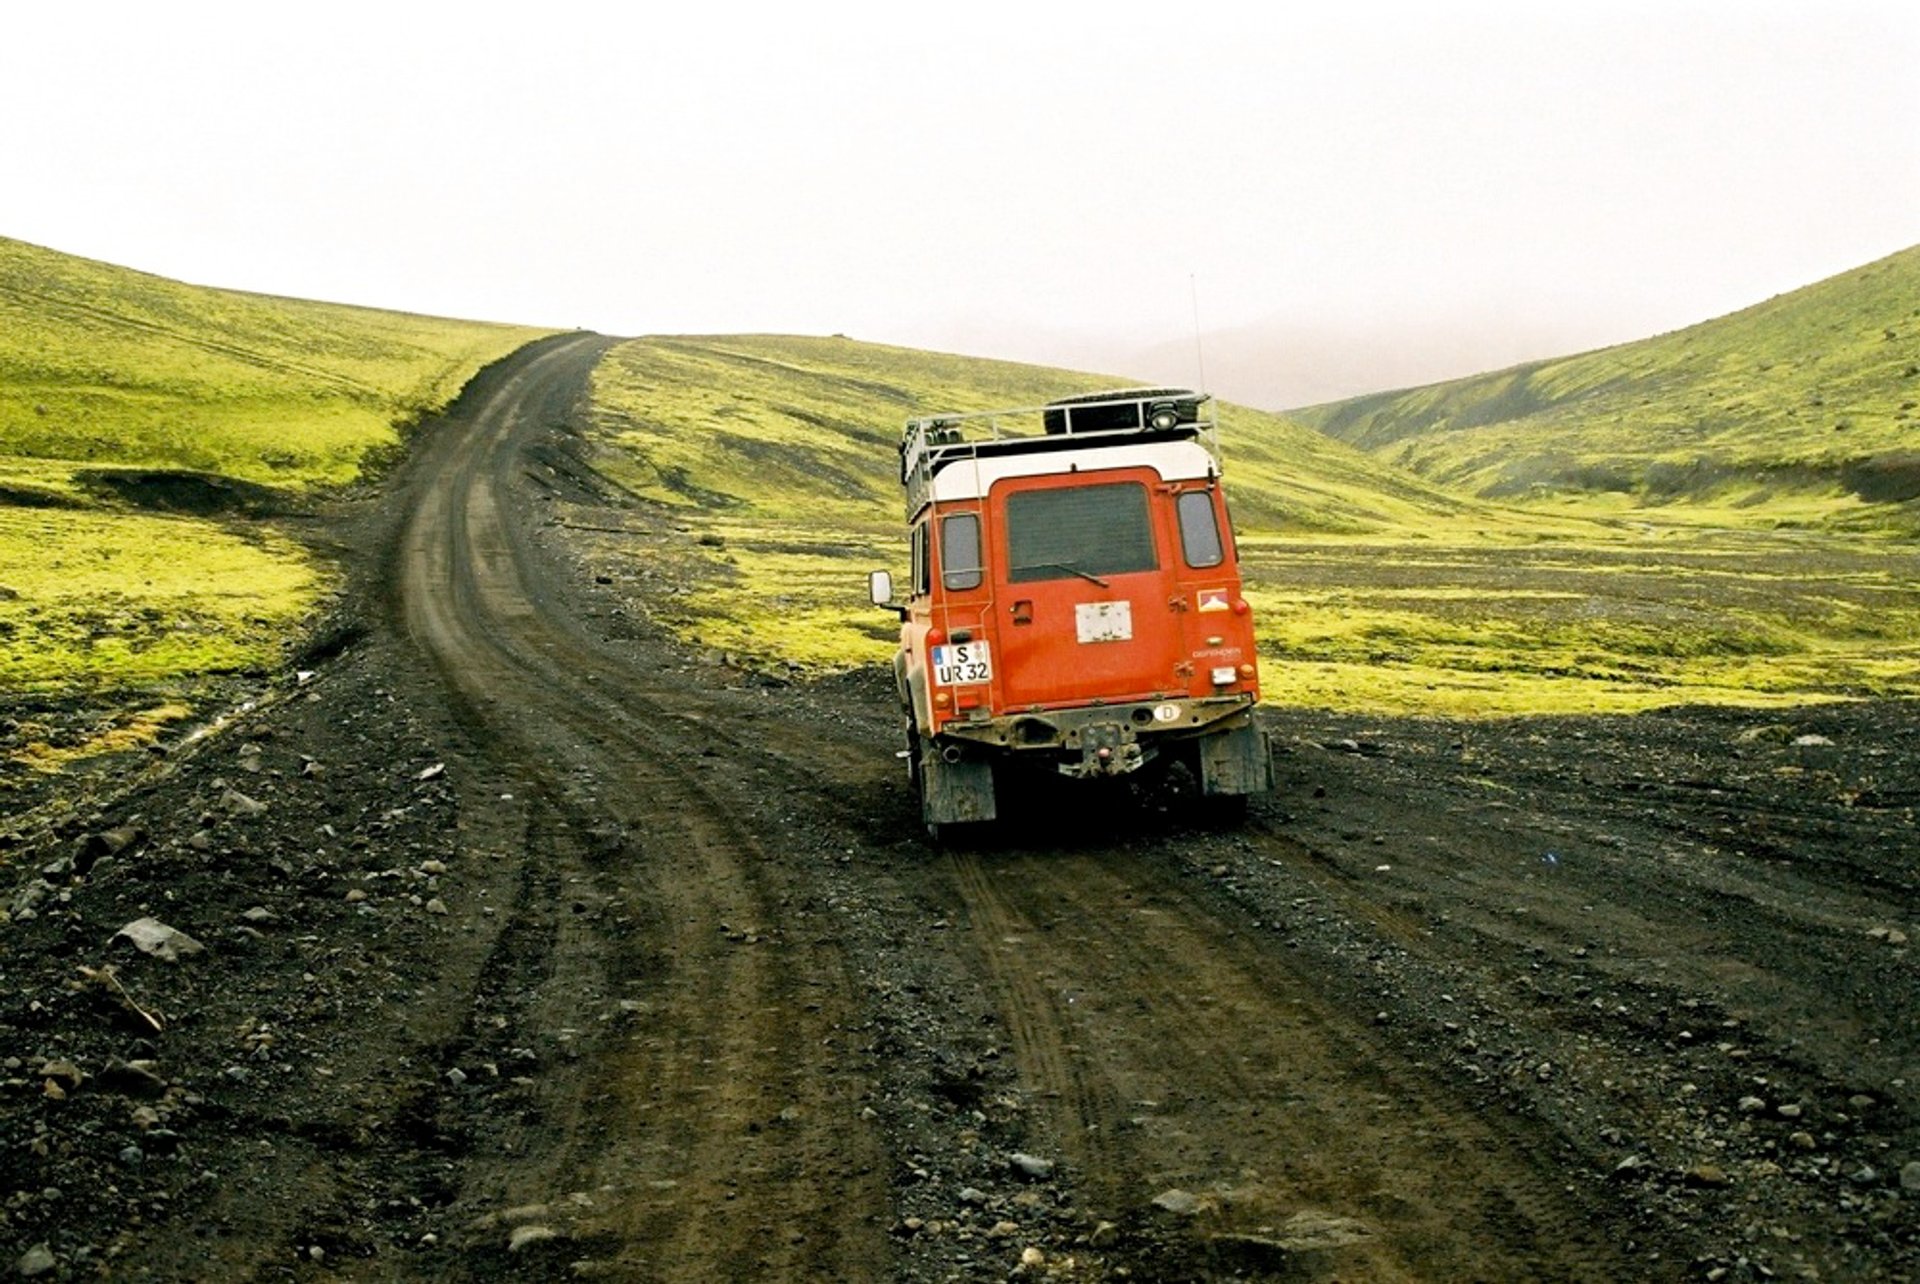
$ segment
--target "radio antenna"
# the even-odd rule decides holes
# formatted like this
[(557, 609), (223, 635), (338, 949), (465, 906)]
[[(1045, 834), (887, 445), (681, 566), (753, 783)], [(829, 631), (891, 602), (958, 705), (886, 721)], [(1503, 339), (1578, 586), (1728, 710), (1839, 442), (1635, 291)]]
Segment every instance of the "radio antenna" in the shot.
[(1208, 390), (1205, 373), (1196, 279), (1194, 273), (1189, 273), (1190, 294), (1192, 303), (1193, 324), (1198, 380), (1196, 391), (1204, 392)]

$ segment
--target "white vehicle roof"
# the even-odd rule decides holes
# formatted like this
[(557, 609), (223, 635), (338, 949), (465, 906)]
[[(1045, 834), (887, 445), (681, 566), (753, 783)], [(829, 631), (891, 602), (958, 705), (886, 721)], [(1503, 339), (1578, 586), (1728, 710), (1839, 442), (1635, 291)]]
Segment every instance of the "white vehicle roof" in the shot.
[(995, 482), (1006, 478), (1100, 471), (1133, 466), (1152, 467), (1164, 481), (1198, 479), (1219, 474), (1217, 429), (1206, 394), (1171, 388), (1133, 388), (1063, 398), (1044, 406), (920, 417), (907, 421), (901, 443), (901, 475), (909, 520), (930, 502), (985, 497)]
[(1218, 474), (1214, 456), (1200, 443), (1191, 440), (1083, 448), (1075, 451), (1001, 456), (975, 456), (954, 461), (933, 475), (927, 499), (935, 503), (985, 498), (997, 482), (1010, 478), (1096, 472), (1145, 466), (1153, 469), (1163, 481), (1202, 480)]

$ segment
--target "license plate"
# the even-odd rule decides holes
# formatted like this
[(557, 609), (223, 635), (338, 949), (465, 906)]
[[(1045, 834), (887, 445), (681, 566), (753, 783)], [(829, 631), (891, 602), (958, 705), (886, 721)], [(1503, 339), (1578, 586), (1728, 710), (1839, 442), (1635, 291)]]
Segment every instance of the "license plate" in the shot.
[(930, 652), (935, 681), (942, 685), (961, 685), (987, 683), (992, 676), (989, 644), (983, 640), (934, 647)]

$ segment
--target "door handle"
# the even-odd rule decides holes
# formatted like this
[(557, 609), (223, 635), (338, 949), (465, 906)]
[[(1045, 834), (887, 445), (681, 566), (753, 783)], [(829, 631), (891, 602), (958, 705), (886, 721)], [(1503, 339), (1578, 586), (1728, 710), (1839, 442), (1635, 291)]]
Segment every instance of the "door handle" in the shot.
[(1012, 622), (1016, 625), (1031, 625), (1033, 617), (1032, 600), (1023, 600), (1014, 601), (1011, 607)]

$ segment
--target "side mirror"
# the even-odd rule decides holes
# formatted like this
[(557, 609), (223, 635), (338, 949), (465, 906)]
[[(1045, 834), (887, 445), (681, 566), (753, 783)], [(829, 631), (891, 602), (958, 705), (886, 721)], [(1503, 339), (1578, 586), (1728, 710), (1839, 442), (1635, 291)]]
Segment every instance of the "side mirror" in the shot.
[(869, 573), (869, 583), (870, 599), (873, 605), (885, 607), (893, 605), (893, 586), (890, 572), (885, 570), (876, 570)]

